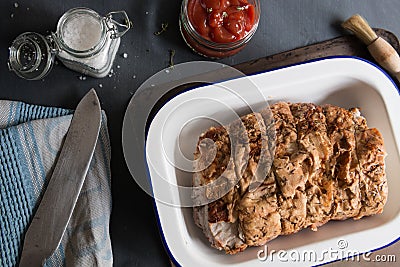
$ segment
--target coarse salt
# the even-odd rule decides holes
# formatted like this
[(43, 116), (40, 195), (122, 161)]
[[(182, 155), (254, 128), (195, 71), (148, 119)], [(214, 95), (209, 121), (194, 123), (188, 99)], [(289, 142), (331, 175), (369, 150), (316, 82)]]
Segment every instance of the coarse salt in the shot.
[(72, 17), (65, 23), (63, 28), (61, 32), (64, 43), (70, 48), (77, 51), (84, 51), (88, 50), (92, 48), (98, 44), (101, 38), (102, 26), (99, 20), (89, 15), (82, 15), (79, 17)]

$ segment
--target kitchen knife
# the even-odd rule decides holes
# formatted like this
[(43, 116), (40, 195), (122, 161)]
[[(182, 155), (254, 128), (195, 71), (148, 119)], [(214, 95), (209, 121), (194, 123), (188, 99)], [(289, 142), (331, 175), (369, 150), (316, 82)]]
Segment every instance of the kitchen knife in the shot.
[(33, 267), (42, 266), (47, 258), (53, 253), (60, 243), (73, 211), (86, 176), (94, 151), (97, 142), (101, 121), (101, 110), (99, 100), (94, 89), (91, 89), (83, 98), (78, 105), (72, 119), (53, 172), (39, 205), (25, 236), (19, 267)]

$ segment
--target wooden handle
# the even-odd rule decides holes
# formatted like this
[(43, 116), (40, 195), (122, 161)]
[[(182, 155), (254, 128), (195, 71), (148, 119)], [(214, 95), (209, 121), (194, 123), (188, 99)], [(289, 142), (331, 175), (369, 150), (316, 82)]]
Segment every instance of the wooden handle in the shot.
[(400, 71), (400, 58), (397, 52), (396, 51), (387, 41), (380, 37), (378, 37), (375, 41), (368, 46), (369, 51), (373, 57), (377, 62), (380, 65), (392, 74), (396, 76), (399, 79), (397, 75)]

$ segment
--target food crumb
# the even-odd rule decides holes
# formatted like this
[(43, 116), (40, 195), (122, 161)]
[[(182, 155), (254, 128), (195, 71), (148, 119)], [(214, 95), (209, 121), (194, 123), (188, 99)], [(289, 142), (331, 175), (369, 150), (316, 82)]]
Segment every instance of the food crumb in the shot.
[(136, 75), (133, 75), (133, 79), (136, 79)]
[(167, 31), (168, 26), (168, 22), (163, 22), (161, 25), (161, 29), (159, 31), (155, 32), (153, 32), (155, 33), (153, 34), (157, 36), (162, 34), (162, 33)]
[(123, 58), (127, 59), (125, 58), (128, 58), (128, 54), (127, 53), (123, 53), (122, 57), (123, 55)]
[(15, 9), (16, 8), (20, 7), (19, 6), (19, 5), (16, 1), (14, 4)]
[(86, 80), (86, 76), (81, 76), (83, 75), (79, 76), (79, 79), (83, 81)]
[(102, 88), (104, 86), (101, 84), (99, 84), (99, 88)]
[(148, 15), (149, 13), (150, 12), (146, 11), (145, 14)]
[(30, 9), (31, 8), (27, 7), (26, 10), (29, 11)]
[(118, 70), (120, 67), (120, 65), (117, 65)]
[(169, 51), (170, 55), (169, 63), (169, 67), (172, 68), (174, 67), (174, 58), (176, 51), (174, 49), (170, 49)]
[(13, 18), (14, 18), (14, 13), (11, 13), (10, 17)]

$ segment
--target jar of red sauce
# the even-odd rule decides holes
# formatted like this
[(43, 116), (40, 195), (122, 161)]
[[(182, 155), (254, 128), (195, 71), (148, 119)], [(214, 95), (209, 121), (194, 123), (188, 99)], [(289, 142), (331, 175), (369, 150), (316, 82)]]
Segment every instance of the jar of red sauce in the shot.
[(180, 18), (179, 22), (182, 35), (185, 41), (195, 52), (206, 57), (215, 58), (224, 58), (235, 54), (241, 50), (250, 40), (254, 34), (258, 26), (260, 15), (260, 0), (183, 0), (182, 2)]

